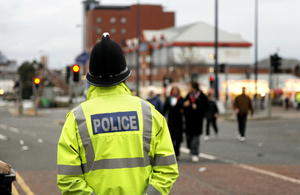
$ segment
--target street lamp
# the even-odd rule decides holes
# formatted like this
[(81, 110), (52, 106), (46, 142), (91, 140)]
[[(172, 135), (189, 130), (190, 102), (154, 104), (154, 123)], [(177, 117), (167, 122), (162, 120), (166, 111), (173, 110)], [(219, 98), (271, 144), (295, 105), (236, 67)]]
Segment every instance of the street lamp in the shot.
[(217, 101), (219, 96), (218, 91), (218, 0), (215, 0), (215, 53), (214, 57), (215, 61), (215, 69), (214, 67), (215, 75), (215, 81), (214, 85), (215, 91), (215, 97)]

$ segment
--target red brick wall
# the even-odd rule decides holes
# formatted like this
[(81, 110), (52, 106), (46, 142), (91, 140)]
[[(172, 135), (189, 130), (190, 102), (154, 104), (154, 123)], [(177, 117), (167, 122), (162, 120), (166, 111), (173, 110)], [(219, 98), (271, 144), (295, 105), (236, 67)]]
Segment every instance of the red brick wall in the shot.
[[(88, 50), (92, 47), (97, 43), (97, 39), (101, 39), (103, 31), (104, 32), (109, 32), (112, 40), (117, 41), (121, 46), (122, 40), (130, 39), (136, 37), (137, 31), (137, 5), (131, 5), (129, 10), (97, 9), (87, 12), (86, 31), (86, 42)], [(160, 29), (174, 26), (175, 22), (174, 19), (175, 12), (163, 12), (161, 5), (140, 5), (140, 30), (147, 29)], [(126, 23), (122, 24), (120, 20), (122, 17), (126, 17)], [(115, 16), (116, 22), (113, 24), (111, 24), (110, 19)], [(100, 27), (102, 29), (102, 33), (97, 34), (97, 27)], [(122, 27), (126, 29), (126, 33), (122, 36), (121, 32)], [(101, 17), (102, 21), (99, 25), (97, 22), (97, 17)], [(111, 31), (112, 27), (116, 29), (116, 33), (112, 35)], [(91, 28), (90, 21), (92, 16), (92, 38), (91, 35)]]

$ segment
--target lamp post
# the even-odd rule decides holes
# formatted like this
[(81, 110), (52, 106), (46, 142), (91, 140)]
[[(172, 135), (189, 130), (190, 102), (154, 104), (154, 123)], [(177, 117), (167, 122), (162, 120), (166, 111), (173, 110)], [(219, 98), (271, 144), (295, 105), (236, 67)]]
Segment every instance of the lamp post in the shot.
[(137, 49), (136, 53), (137, 51), (136, 61), (137, 65), (136, 63), (136, 91), (138, 97), (139, 95), (139, 84), (140, 80), (139, 71), (140, 67), (139, 58), (139, 53), (140, 37), (140, 1), (138, 0), (137, 3)]
[(215, 74), (215, 81), (214, 85), (215, 91), (215, 97), (217, 101), (219, 97), (218, 90), (218, 0), (215, 0), (215, 57), (214, 55), (215, 59), (215, 66), (214, 70)]
[(255, 105), (255, 110), (259, 109), (258, 108), (257, 103), (258, 105), (257, 96), (257, 82), (258, 66), (258, 58), (257, 60), (258, 56), (258, 0), (255, 0), (255, 65), (254, 69), (255, 77), (255, 94), (254, 98), (256, 99), (254, 99)]

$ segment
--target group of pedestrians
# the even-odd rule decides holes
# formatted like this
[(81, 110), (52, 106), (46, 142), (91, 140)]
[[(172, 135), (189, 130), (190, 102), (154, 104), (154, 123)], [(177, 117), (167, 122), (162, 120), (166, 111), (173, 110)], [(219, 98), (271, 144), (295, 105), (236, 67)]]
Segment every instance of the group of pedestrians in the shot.
[[(196, 81), (192, 81), (188, 83), (187, 90), (188, 93), (184, 99), (180, 94), (180, 89), (176, 86), (171, 87), (170, 95), (166, 99), (161, 112), (168, 120), (168, 125), (171, 137), (173, 144), (176, 157), (178, 159), (180, 152), (180, 145), (183, 140), (183, 130), (185, 131), (187, 146), (190, 150), (191, 156), (192, 154), (191, 160), (194, 162), (199, 162), (199, 156), (198, 158), (199, 151), (200, 137), (203, 132), (203, 120), (206, 116), (208, 122), (207, 126), (206, 133), (209, 134), (209, 127), (212, 122), (214, 129), (215, 127), (216, 134), (218, 134), (218, 130), (216, 124), (216, 117), (218, 117), (218, 111), (217, 107), (212, 99), (212, 94), (209, 94), (208, 97), (199, 89), (199, 85)], [(154, 105), (159, 111), (163, 104), (159, 101), (159, 97), (156, 95), (153, 96), (153, 92), (152, 88), (150, 89), (148, 101)], [(185, 129), (183, 129), (183, 116), (185, 120)]]
[[(214, 130), (216, 138), (217, 140), (219, 137), (219, 130), (216, 122), (219, 115), (219, 111), (212, 93), (208, 93), (207, 96), (199, 89), (199, 83), (192, 81), (187, 84), (187, 91), (188, 93), (185, 98), (181, 97), (180, 90), (176, 85), (171, 88), (170, 94), (166, 99), (164, 106), (161, 102), (159, 97), (155, 92), (155, 90), (152, 86), (149, 91), (149, 98), (146, 100), (154, 105), (156, 109), (164, 115), (167, 119), (170, 133), (177, 160), (180, 154), (180, 145), (183, 140), (183, 132), (185, 132), (187, 146), (190, 150), (192, 156), (191, 159), (194, 163), (199, 161), (198, 153), (199, 154), (200, 137), (203, 132), (203, 125), (204, 117), (206, 120), (206, 129), (204, 138), (204, 142), (210, 139), (210, 127), (212, 126)], [(234, 110), (237, 116), (238, 126), (238, 138), (241, 142), (245, 142), (245, 133), (247, 116), (250, 109), (252, 116), (254, 111), (251, 99), (245, 93), (245, 87), (242, 88), (242, 93), (235, 98), (233, 105)], [(185, 124), (183, 124), (183, 115), (185, 120)]]

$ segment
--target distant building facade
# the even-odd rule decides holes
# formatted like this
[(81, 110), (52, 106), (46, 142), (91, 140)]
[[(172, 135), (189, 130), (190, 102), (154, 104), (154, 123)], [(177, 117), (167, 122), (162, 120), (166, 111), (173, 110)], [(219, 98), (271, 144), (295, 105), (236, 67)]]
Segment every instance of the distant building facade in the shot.
[(125, 46), (125, 40), (131, 38), (136, 37), (137, 33), (137, 17), (139, 20), (140, 25), (139, 28), (140, 30), (147, 29), (160, 29), (169, 27), (173, 27), (175, 23), (175, 12), (167, 12), (163, 11), (163, 7), (160, 5), (151, 5), (139, 4), (141, 5), (121, 6), (113, 6), (95, 5), (86, 11), (86, 25), (85, 48), (87, 52), (91, 51), (94, 45), (101, 40), (103, 32), (109, 32), (111, 38), (117, 42), (122, 46)]
[[(155, 85), (162, 86), (165, 77), (171, 78), (174, 82), (185, 82), (192, 75), (201, 80), (201, 78), (205, 79), (204, 85), (208, 86), (208, 77), (214, 73), (214, 27), (203, 22), (199, 22), (179, 27), (174, 27), (157, 30), (142, 30), (142, 38), (140, 46), (140, 70), (141, 86)], [(229, 64), (231, 72), (238, 71), (246, 71), (251, 68), (250, 51), (251, 43), (245, 40), (238, 35), (228, 33), (219, 29), (219, 41), (218, 58), (219, 64)], [(126, 46), (123, 48), (128, 66), (133, 70), (133, 76), (126, 82), (134, 88), (136, 77), (136, 61), (137, 39), (126, 39)]]

